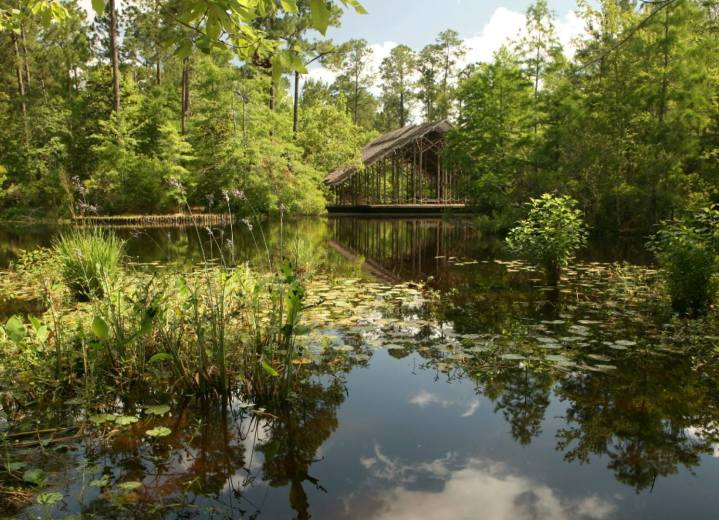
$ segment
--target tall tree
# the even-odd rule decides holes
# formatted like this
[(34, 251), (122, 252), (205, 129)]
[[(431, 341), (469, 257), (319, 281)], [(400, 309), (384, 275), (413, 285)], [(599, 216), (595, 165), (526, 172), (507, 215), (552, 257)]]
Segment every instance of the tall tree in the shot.
[(116, 0), (108, 0), (109, 18), (110, 22), (109, 27), (110, 51), (110, 56), (112, 68), (113, 88), (113, 108), (115, 112), (120, 112), (120, 64), (118, 34), (117, 12), (116, 5)]
[(361, 118), (361, 109), (375, 104), (369, 89), (373, 84), (376, 74), (371, 68), (371, 59), (374, 52), (365, 39), (359, 40), (350, 40), (344, 45), (337, 61), (331, 65), (339, 74), (335, 82), (335, 88), (346, 97), (347, 105), (354, 124), (360, 124), (361, 119), (363, 126), (371, 125), (373, 121), (368, 122), (365, 118)]
[(413, 50), (405, 45), (398, 45), (391, 50), (389, 55), (383, 59), (380, 69), (380, 73), (382, 81), (382, 90), (383, 110), (393, 123), (405, 127), (415, 94), (414, 90), (416, 62), (416, 56)]

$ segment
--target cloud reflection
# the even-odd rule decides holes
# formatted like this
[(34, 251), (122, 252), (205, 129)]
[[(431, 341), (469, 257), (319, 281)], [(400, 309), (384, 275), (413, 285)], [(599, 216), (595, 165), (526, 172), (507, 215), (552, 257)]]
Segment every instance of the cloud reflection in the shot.
[(423, 389), (409, 399), (410, 404), (413, 404), (422, 408), (432, 405), (436, 405), (446, 408), (456, 406), (464, 408), (466, 409), (461, 415), (461, 417), (469, 417), (475, 414), (480, 405), (480, 401), (476, 398), (468, 402), (460, 402), (442, 399), (435, 394)]
[[(486, 459), (471, 458), (459, 464), (455, 453), (428, 463), (404, 464), (383, 454), (379, 446), (375, 446), (374, 456), (363, 459), (363, 464), (373, 479), (394, 483), (394, 487), (374, 493), (361, 493), (354, 498), (364, 504), (363, 516), (376, 520), (412, 520), (420, 518), (444, 520), (478, 519), (501, 520), (547, 519), (558, 520), (570, 519), (601, 520), (610, 518), (616, 510), (616, 506), (605, 499), (593, 495), (582, 497), (563, 497), (550, 487), (513, 472), (507, 465)], [(352, 504), (352, 510), (357, 513), (356, 504)]]

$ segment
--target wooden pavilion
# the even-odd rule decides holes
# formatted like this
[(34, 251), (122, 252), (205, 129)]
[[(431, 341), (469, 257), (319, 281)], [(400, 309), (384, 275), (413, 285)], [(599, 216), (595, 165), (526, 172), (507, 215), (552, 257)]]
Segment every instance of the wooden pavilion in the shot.
[(445, 166), (442, 155), (446, 142), (446, 135), (452, 125), (445, 120), (400, 128), (377, 137), (361, 150), (362, 165), (345, 165), (330, 173), (324, 180), (332, 192), (331, 203), (328, 207), (329, 212), (358, 211), (397, 211), (422, 212), (465, 207), (465, 201), (456, 197), (457, 172)]

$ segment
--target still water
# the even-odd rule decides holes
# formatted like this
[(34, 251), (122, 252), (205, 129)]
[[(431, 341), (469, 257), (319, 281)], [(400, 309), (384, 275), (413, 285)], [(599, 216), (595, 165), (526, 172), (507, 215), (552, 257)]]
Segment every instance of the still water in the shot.
[[(107, 439), (80, 441), (64, 450), (27, 454), (48, 471), (50, 487), (66, 497), (49, 512), (56, 518), (77, 513), (89, 518), (167, 518), (558, 519), (717, 518), (719, 514), (719, 382), (714, 371), (681, 352), (683, 346), (662, 311), (649, 307), (642, 287), (655, 279), (640, 241), (595, 240), (559, 292), (547, 290), (536, 273), (507, 257), (500, 239), (483, 235), (471, 220), (338, 218), (272, 223), (250, 230), (240, 222), (233, 230), (155, 229), (118, 230), (129, 241), (128, 250), (136, 263), (188, 266), (204, 258), (230, 256), (262, 265), (265, 246), (294, 252), (318, 269), (304, 320), (314, 328), (306, 342), (308, 357), (340, 353), (334, 371), (318, 368), (291, 405), (267, 415), (236, 399), (224, 406), (178, 403), (162, 423), (174, 433), (151, 443), (129, 430)], [(23, 248), (50, 244), (55, 230), (26, 228), (0, 231), (0, 263), (9, 264)], [(116, 492), (120, 482), (142, 482), (129, 493)], [(105, 477), (111, 484), (101, 489), (87, 483)], [(619, 274), (609, 262), (629, 262)], [(43, 514), (37, 506), (20, 514)]]

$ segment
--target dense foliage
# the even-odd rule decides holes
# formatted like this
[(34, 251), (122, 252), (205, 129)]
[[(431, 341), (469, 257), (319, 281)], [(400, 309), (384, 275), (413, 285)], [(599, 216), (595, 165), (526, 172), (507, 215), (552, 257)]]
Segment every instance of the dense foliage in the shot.
[(576, 201), (567, 196), (555, 197), (545, 193), (541, 198), (531, 199), (529, 204), (530, 208), (528, 216), (517, 224), (510, 232), (507, 238), (508, 246), (513, 250), (544, 269), (549, 285), (558, 284), (562, 269), (566, 267), (578, 249), (585, 244), (587, 236), (581, 213), (576, 207)]
[[(578, 12), (586, 26), (571, 48), (562, 48), (547, 0), (537, 0), (527, 11), (525, 30), (486, 63), (468, 64), (467, 49), (457, 31), (445, 30), (421, 50), (399, 44), (376, 70), (372, 66), (373, 45), (360, 38), (337, 45), (321, 36), (328, 25), (339, 25), (343, 6), (363, 10), (356, 1), (317, 2), (253, 0), (254, 10), (232, 20), (196, 19), (196, 6), (212, 7), (215, 1), (134, 0), (117, 9), (114, 2), (95, 2), (105, 10), (92, 23), (76, 1), (23, 3), (15, 0), (2, 16), (0, 88), (0, 206), (4, 214), (65, 215), (95, 210), (104, 213), (173, 211), (180, 205), (179, 184), (191, 205), (224, 210), (224, 194), (242, 190), (258, 211), (322, 212), (323, 206), (322, 176), (340, 164), (357, 160), (359, 147), (377, 133), (415, 122), (448, 118), (456, 125), (450, 136), (449, 159), (465, 173), (459, 194), (502, 226), (523, 216), (523, 202), (546, 192), (575, 197), (593, 229), (646, 232), (689, 204), (717, 202), (717, 151), (719, 147), (719, 45), (716, 0), (663, 0), (656, 2), (580, 2)], [(317, 63), (336, 73), (332, 83), (300, 78)], [(232, 38), (250, 38), (253, 55)]]
[[(74, 0), (52, 4), (63, 12), (52, 19), (23, 2), (9, 2), (17, 9), (3, 10), (5, 23), (0, 28), (0, 182), (0, 211), (7, 216), (68, 216), (85, 213), (169, 212), (184, 208), (184, 201), (211, 211), (226, 211), (226, 194), (243, 192), (255, 211), (272, 212), (284, 207), (289, 212), (316, 214), (325, 211), (321, 179), (328, 169), (356, 159), (364, 134), (334, 104), (324, 104), (311, 113), (324, 118), (319, 133), (316, 122), (303, 115), (300, 127), (293, 126), (293, 101), (281, 72), (293, 70), (305, 72), (304, 57), (315, 51), (325, 40), (310, 39), (313, 30), (339, 23), (340, 3), (362, 10), (357, 1), (322, 2), (262, 1), (250, 2), (256, 10), (241, 15), (252, 20), (220, 21), (241, 28), (242, 38), (252, 39), (253, 56), (239, 51), (231, 29), (225, 26), (221, 37), (208, 17), (194, 25), (182, 2), (139, 0), (123, 3), (121, 11), (112, 3), (94, 2), (105, 10), (90, 23), (84, 9)], [(330, 134), (347, 140), (327, 151), (325, 139)], [(290, 41), (288, 36), (306, 33), (309, 37)], [(205, 0), (195, 3), (211, 5), (217, 2)]]
[(498, 215), (517, 210), (511, 205), (553, 190), (576, 197), (594, 229), (644, 232), (693, 200), (716, 201), (718, 136), (719, 50), (717, 34), (717, 3), (683, 0), (638, 3), (607, 0), (598, 3), (580, 2), (580, 13), (586, 24), (571, 60), (559, 42), (553, 16), (545, 1), (540, 0), (528, 10), (526, 35), (497, 52), (493, 61), (469, 68), (459, 86), (458, 96), (461, 108), (452, 140), (452, 156), (468, 175), (465, 191), (481, 210)]
[(683, 217), (664, 223), (660, 229), (652, 238), (650, 246), (655, 252), (665, 278), (674, 309), (683, 314), (697, 315), (705, 313), (716, 297), (717, 287), (716, 276), (719, 272), (719, 211), (714, 208), (705, 208)]

